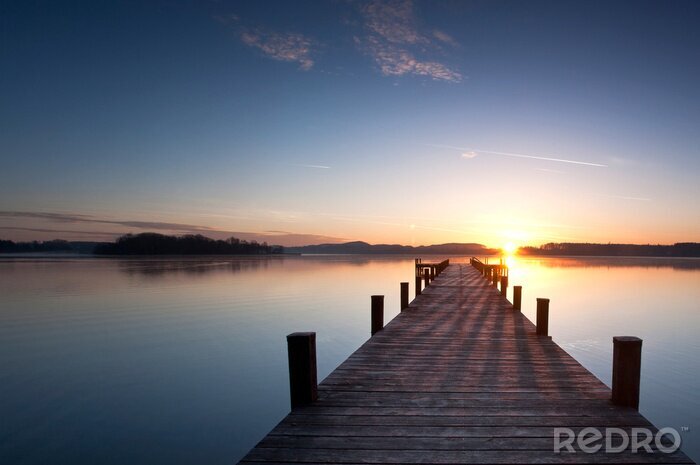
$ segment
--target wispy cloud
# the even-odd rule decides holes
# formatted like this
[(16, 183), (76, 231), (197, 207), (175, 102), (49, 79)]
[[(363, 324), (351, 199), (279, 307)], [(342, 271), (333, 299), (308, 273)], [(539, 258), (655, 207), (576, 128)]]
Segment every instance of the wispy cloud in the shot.
[(241, 40), (247, 45), (261, 50), (267, 56), (278, 61), (297, 62), (301, 70), (309, 70), (315, 65), (312, 56), (313, 42), (310, 38), (298, 33), (281, 33), (266, 31), (259, 29), (253, 30), (244, 30), (241, 34)]
[(406, 44), (427, 43), (430, 41), (418, 32), (415, 26), (415, 20), (413, 10), (413, 5), (411, 0), (374, 0), (364, 5), (361, 9), (365, 19), (365, 26), (372, 32), (380, 36), (389, 42), (399, 44)]
[(424, 144), (431, 147), (451, 149), (451, 150), (466, 151), (462, 153), (462, 158), (474, 158), (478, 154), (498, 155), (517, 158), (521, 158), (539, 160), (552, 162), (573, 164), (597, 167), (606, 167), (609, 165), (585, 161), (567, 159), (517, 153), (495, 151), (485, 150), (473, 148), (459, 147), (437, 144)]
[(434, 30), (432, 34), (437, 39), (442, 42), (457, 48), (458, 44), (459, 45), (456, 40), (452, 38), (453, 37), (443, 31), (439, 30)]
[[(459, 82), (463, 79), (460, 73), (439, 62), (420, 59), (416, 57), (416, 51), (425, 52), (432, 44), (432, 39), (418, 31), (411, 0), (390, 0), (386, 1), (374, 0), (363, 5), (360, 9), (364, 19), (364, 26), (368, 33), (366, 37), (362, 38), (356, 37), (355, 42), (367, 53), (372, 57), (384, 76), (398, 76), (409, 74), (427, 76), (433, 79), (451, 82)], [(436, 38), (442, 41), (451, 37), (444, 33), (440, 33)]]

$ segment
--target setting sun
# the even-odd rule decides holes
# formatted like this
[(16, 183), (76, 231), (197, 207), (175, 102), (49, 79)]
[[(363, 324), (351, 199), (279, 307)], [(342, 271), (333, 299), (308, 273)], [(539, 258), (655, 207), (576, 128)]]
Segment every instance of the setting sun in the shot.
[(517, 250), (517, 247), (515, 243), (511, 242), (508, 242), (503, 245), (502, 249), (506, 254), (511, 255)]

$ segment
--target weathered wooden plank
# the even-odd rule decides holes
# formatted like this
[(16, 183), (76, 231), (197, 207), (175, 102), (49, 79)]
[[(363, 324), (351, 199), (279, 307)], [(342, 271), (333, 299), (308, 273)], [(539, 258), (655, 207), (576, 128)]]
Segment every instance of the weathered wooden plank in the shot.
[(352, 416), (332, 415), (302, 415), (290, 414), (278, 426), (291, 425), (297, 426), (306, 425), (335, 426), (387, 426), (410, 427), (418, 426), (427, 427), (471, 427), (528, 426), (563, 427), (592, 426), (613, 427), (636, 426), (651, 426), (647, 419), (638, 414), (629, 414), (609, 413), (601, 417), (591, 416), (528, 417), (516, 416), (505, 417), (499, 416), (412, 416), (408, 415), (394, 416), (356, 415)]
[[(539, 436), (477, 436), (473, 437), (457, 436), (419, 436), (405, 437), (399, 432), (394, 436), (378, 436), (356, 435), (340, 436), (310, 435), (269, 435), (257, 445), (261, 448), (290, 448), (313, 449), (347, 449), (350, 445), (353, 449), (362, 450), (393, 450), (402, 451), (407, 450), (463, 451), (498, 450), (508, 451), (537, 450), (551, 453), (553, 449), (552, 429), (541, 431)], [(621, 437), (615, 436), (611, 441), (612, 447), (618, 447), (622, 445), (623, 441)], [(578, 451), (582, 451), (575, 443), (571, 446)], [(627, 444), (625, 448), (631, 452), (631, 445)], [(670, 442), (666, 441), (664, 445), (669, 446)], [(652, 445), (652, 451), (656, 448)]]
[(588, 464), (621, 464), (644, 463), (669, 464), (693, 463), (683, 453), (666, 454), (639, 452), (634, 454), (630, 453), (610, 454), (601, 453), (593, 454), (545, 451), (497, 450), (450, 451), (442, 450), (367, 450), (347, 448), (343, 449), (255, 448), (243, 460), (250, 462), (309, 463), (362, 463), (423, 464), (553, 464), (567, 463)]
[[(408, 426), (404, 425), (396, 426), (391, 425), (387, 426), (365, 425), (361, 426), (345, 425), (314, 425), (304, 424), (305, 428), (299, 428), (299, 424), (279, 424), (268, 436), (314, 436), (337, 437), (366, 437), (443, 438), (497, 438), (528, 437), (547, 438), (551, 446), (553, 439), (553, 429), (562, 425), (552, 426), (466, 426), (462, 427), (446, 426)], [(621, 429), (631, 436), (633, 432), (632, 427), (649, 427), (649, 424), (639, 424), (632, 426), (626, 425)], [(577, 435), (587, 427), (575, 426), (570, 428)], [(600, 428), (605, 428), (611, 425), (595, 425)], [(651, 426), (650, 430), (656, 433), (656, 429)]]

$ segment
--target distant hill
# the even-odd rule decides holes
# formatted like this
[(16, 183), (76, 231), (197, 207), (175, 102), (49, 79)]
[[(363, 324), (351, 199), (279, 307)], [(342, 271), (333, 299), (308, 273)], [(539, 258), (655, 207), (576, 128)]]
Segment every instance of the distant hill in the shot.
[(94, 248), (94, 253), (100, 255), (239, 255), (255, 255), (278, 254), (283, 252), (283, 248), (279, 246), (271, 246), (266, 243), (259, 243), (255, 241), (248, 242), (234, 237), (224, 240), (216, 240), (200, 235), (194, 235), (172, 236), (155, 233), (143, 233), (135, 235), (128, 234), (119, 238), (113, 243), (103, 243)]
[(613, 244), (578, 243), (550, 243), (537, 247), (523, 247), (518, 250), (518, 254), (523, 255), (556, 256), (624, 256), (655, 257), (700, 257), (700, 243), (688, 242), (686, 243), (676, 243), (672, 245), (663, 245)]
[(286, 247), (285, 252), (293, 253), (312, 254), (430, 254), (453, 255), (481, 255), (499, 253), (498, 249), (490, 249), (481, 244), (471, 243), (453, 243), (425, 246), (408, 246), (393, 244), (382, 244), (372, 245), (368, 243), (359, 241), (336, 244), (328, 244), (312, 245), (297, 247)]

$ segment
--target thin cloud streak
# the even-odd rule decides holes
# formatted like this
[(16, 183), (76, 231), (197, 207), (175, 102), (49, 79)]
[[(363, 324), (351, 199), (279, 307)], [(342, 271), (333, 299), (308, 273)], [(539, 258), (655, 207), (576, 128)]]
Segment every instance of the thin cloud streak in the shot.
[[(156, 231), (179, 234), (202, 234), (215, 239), (224, 239), (232, 236), (245, 240), (268, 241), (277, 245), (290, 246), (306, 245), (321, 242), (343, 242), (347, 239), (331, 236), (285, 232), (274, 233), (270, 231), (260, 233), (254, 232), (231, 231), (196, 225), (164, 222), (150, 222), (126, 220), (113, 220), (98, 218), (88, 215), (46, 212), (0, 211), (0, 217), (36, 219), (57, 223), (92, 224), (106, 224), (139, 229), (143, 231)], [(115, 237), (125, 234), (125, 232), (83, 231), (23, 227), (13, 226), (0, 226), (0, 230), (52, 233), (79, 234), (86, 236), (108, 236)]]
[(294, 166), (307, 168), (316, 169), (331, 169), (331, 167), (329, 166), (324, 165), (304, 164), (287, 164), (290, 166)]
[(144, 229), (197, 232), (217, 231), (213, 228), (188, 224), (161, 222), (153, 222), (103, 219), (92, 216), (79, 214), (69, 214), (46, 212), (5, 211), (4, 211), (0, 211), (0, 217), (24, 218), (41, 219), (51, 221), (66, 223), (84, 223), (107, 224)]
[(596, 195), (604, 197), (622, 199), (622, 200), (643, 201), (650, 201), (653, 199), (644, 197), (624, 196), (619, 195), (603, 194), (596, 194)]
[[(473, 152), (480, 154), (488, 154), (505, 156), (517, 158), (531, 159), (555, 162), (589, 166), (598, 167), (608, 167), (608, 165), (597, 163), (574, 160), (540, 156), (515, 153), (484, 150), (473, 148), (460, 147), (437, 144), (425, 144), (425, 145), (438, 148), (443, 148), (462, 151)], [(465, 158), (474, 158), (471, 156), (465, 157), (463, 152), (462, 157)]]
[(76, 234), (86, 236), (102, 236), (111, 238), (115, 238), (121, 235), (121, 233), (106, 232), (88, 231), (68, 230), (60, 229), (38, 228), (19, 227), (5, 226), (0, 226), (0, 230), (13, 231), (35, 232), (50, 233)]

